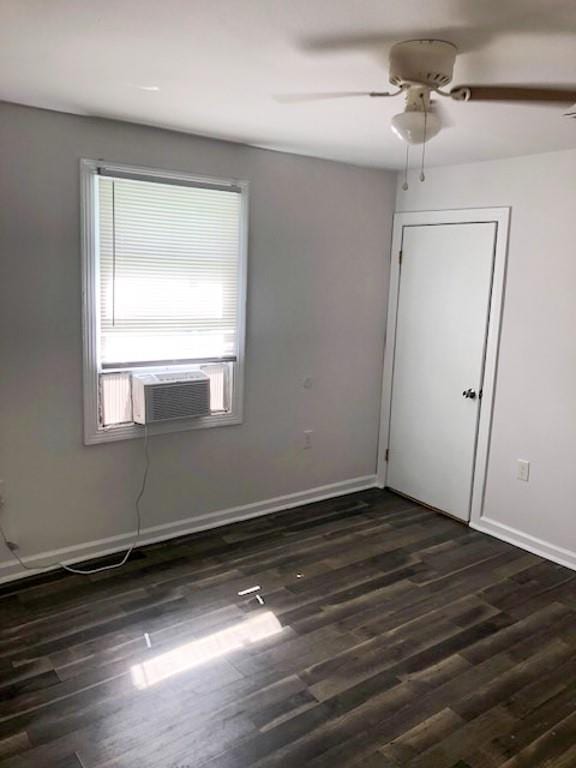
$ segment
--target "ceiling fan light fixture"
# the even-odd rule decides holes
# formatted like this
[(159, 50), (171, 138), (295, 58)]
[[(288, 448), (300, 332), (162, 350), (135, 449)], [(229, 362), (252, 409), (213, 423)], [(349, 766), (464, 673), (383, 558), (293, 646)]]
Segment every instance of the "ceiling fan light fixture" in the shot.
[(433, 112), (429, 112), (410, 110), (398, 114), (393, 117), (391, 121), (391, 128), (395, 135), (405, 142), (412, 145), (423, 144), (438, 134), (441, 128), (441, 122), (437, 115)]

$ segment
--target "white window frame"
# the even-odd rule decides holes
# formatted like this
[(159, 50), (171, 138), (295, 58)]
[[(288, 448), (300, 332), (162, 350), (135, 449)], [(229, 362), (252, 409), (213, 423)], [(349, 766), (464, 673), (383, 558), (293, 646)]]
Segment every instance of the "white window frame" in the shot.
[(99, 300), (98, 197), (96, 193), (96, 180), (99, 169), (104, 167), (108, 171), (149, 178), (168, 179), (222, 189), (227, 186), (240, 188), (241, 201), (241, 225), (239, 263), (239, 296), (237, 312), (238, 344), (237, 360), (232, 366), (232, 395), (229, 412), (191, 419), (178, 420), (149, 425), (149, 434), (159, 434), (240, 424), (243, 420), (243, 408), (247, 279), (248, 220), (249, 200), (249, 184), (246, 180), (212, 178), (185, 173), (88, 159), (81, 159), (80, 167), (83, 336), (84, 444), (89, 445), (144, 437), (144, 427), (134, 424), (127, 424), (105, 427), (99, 425), (99, 324)]

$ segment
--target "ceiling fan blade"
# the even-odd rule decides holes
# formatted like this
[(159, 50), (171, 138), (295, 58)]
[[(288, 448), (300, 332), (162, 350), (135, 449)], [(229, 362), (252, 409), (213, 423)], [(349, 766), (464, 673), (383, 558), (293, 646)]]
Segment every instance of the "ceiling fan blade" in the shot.
[(382, 95), (389, 95), (386, 93), (351, 91), (343, 91), (341, 92), (320, 92), (301, 94), (292, 94), (278, 95), (274, 96), (275, 101), (282, 103), (298, 103), (316, 101), (347, 98), (362, 97), (366, 97)]
[(308, 37), (299, 42), (300, 49), (312, 53), (327, 53), (351, 50), (374, 49), (381, 49), (393, 45), (400, 38), (396, 35), (392, 35), (389, 33), (380, 33), (369, 32), (363, 33), (313, 37)]
[(493, 86), (484, 86), (466, 85), (451, 89), (451, 93), (460, 92), (464, 89), (470, 90), (469, 101), (490, 101), (536, 103), (550, 103), (572, 105), (576, 100), (576, 88), (563, 88), (529, 87), (511, 85)]
[(398, 28), (392, 31), (389, 27), (380, 31), (368, 30), (363, 32), (304, 37), (297, 46), (302, 50), (314, 54), (335, 53), (351, 51), (367, 51), (387, 55), (389, 48), (394, 44), (404, 40), (428, 40), (432, 39), (449, 41), (456, 45), (460, 52), (470, 52), (483, 47), (489, 43), (494, 34), (488, 30), (484, 30), (477, 27), (471, 28), (466, 25), (429, 28), (429, 26), (419, 27)]

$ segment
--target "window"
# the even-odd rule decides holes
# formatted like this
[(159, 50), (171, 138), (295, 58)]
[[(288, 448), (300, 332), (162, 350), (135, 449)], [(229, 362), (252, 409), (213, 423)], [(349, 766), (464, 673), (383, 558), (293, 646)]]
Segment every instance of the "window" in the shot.
[(199, 418), (167, 422), (153, 426), (156, 431), (172, 431), (231, 424), (241, 422), (246, 278), (247, 182), (214, 180), (83, 160), (81, 169), (83, 197), (85, 442), (90, 443), (137, 437), (143, 430), (132, 421), (132, 377), (135, 373), (201, 371), (210, 378), (210, 414)]

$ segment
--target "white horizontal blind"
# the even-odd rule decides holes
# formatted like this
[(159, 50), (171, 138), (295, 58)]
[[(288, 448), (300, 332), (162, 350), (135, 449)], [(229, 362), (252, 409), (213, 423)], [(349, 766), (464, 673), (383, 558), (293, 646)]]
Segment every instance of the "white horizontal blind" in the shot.
[(241, 221), (241, 195), (237, 190), (186, 185), (168, 182), (99, 176), (100, 357), (103, 367), (144, 363), (225, 358), (235, 359), (238, 348), (238, 318)]

